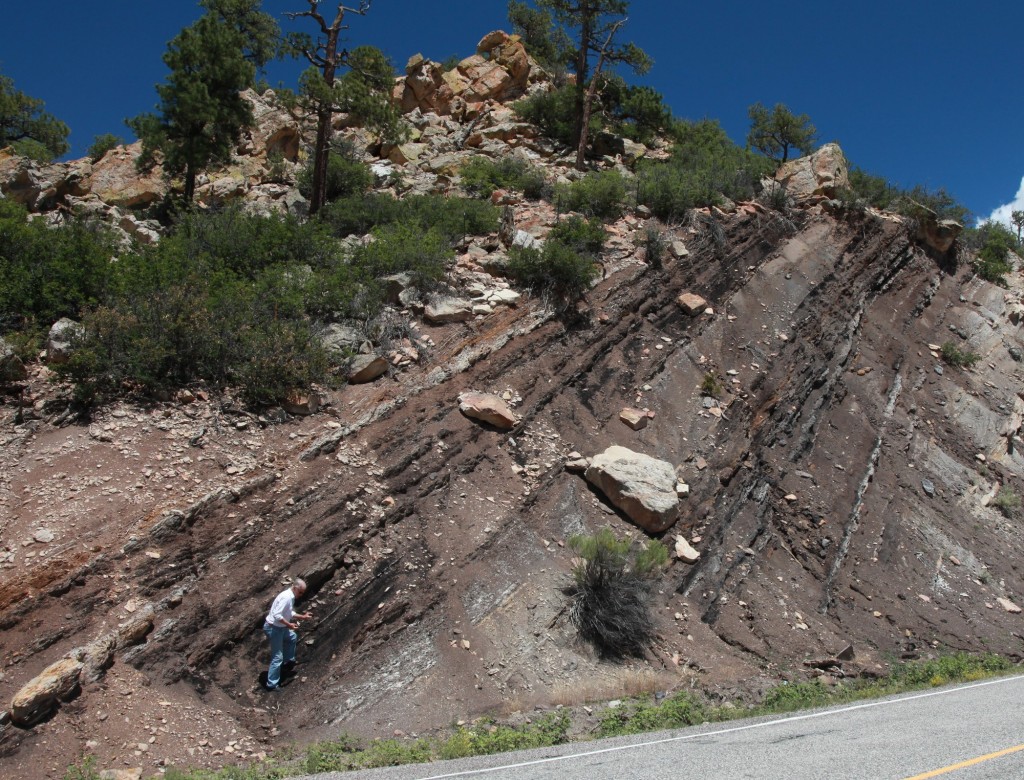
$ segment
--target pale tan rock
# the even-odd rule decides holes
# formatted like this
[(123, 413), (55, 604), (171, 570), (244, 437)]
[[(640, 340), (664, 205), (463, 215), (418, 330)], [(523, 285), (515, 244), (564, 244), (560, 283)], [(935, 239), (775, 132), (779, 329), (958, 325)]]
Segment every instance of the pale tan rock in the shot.
[(1022, 612), (1021, 608), (1012, 601), (1006, 598), (998, 597), (996, 600), (1005, 611), (1012, 614), (1018, 614)]
[(62, 702), (70, 701), (80, 690), (80, 676), (84, 666), (83, 660), (73, 657), (66, 657), (50, 665), (17, 692), (12, 700), (10, 713), (13, 723), (22, 726), (31, 726), (49, 714)]
[(515, 426), (517, 419), (514, 413), (505, 401), (496, 395), (471, 391), (460, 394), (458, 398), (460, 410), (465, 416), (487, 423), (501, 430), (509, 430)]
[(677, 297), (677, 302), (686, 313), (691, 316), (701, 313), (707, 308), (707, 301), (700, 296), (690, 292), (686, 292)]
[(675, 538), (674, 553), (677, 558), (683, 562), (689, 564), (696, 563), (699, 558), (700, 553), (692, 547), (688, 541), (682, 535), (677, 535)]
[(798, 200), (821, 195), (832, 197), (839, 190), (849, 186), (848, 165), (841, 148), (835, 142), (824, 145), (812, 154), (784, 163), (776, 173), (775, 180), (784, 186), (788, 195)]
[(106, 769), (99, 772), (99, 776), (100, 780), (141, 780), (143, 772), (142, 767), (135, 768), (113, 769)]
[(354, 357), (350, 366), (348, 381), (353, 384), (360, 384), (373, 381), (386, 373), (388, 366), (388, 361), (382, 356), (371, 354), (361, 354)]
[(622, 410), (619, 415), (619, 420), (635, 431), (645, 428), (649, 419), (646, 412), (631, 407), (627, 407)]
[(471, 302), (457, 298), (441, 298), (431, 302), (424, 308), (424, 319), (433, 324), (442, 324), (468, 321), (473, 318), (472, 306)]
[(318, 411), (321, 401), (319, 394), (312, 392), (304, 392), (294, 391), (282, 401), (282, 408), (289, 414), (299, 416), (306, 416), (314, 414)]
[(128, 620), (122, 623), (116, 631), (116, 643), (117, 649), (123, 649), (141, 643), (153, 628), (155, 617), (152, 605), (146, 605)]
[(140, 141), (128, 146), (113, 150), (92, 166), (90, 174), (82, 184), (106, 204), (127, 208), (136, 208), (151, 204), (161, 199), (167, 191), (167, 186), (163, 179), (161, 166), (157, 166), (147, 172), (139, 173), (134, 162), (143, 149)]
[(593, 457), (585, 475), (586, 479), (603, 493), (613, 505), (622, 511), (638, 526), (651, 533), (661, 533), (677, 521), (679, 499), (675, 490), (676, 476), (671, 464), (614, 444), (603, 452)]

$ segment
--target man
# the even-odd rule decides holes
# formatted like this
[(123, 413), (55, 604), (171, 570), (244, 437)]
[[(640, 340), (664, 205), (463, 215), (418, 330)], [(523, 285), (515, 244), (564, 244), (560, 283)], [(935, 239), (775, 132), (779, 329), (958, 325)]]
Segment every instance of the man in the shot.
[(277, 690), (280, 686), (282, 666), (294, 666), (296, 657), (297, 635), (294, 629), (298, 628), (298, 621), (312, 618), (311, 613), (293, 613), (295, 599), (302, 596), (306, 590), (306, 583), (301, 579), (296, 579), (292, 585), (277, 595), (273, 602), (264, 624), (264, 632), (270, 641), (271, 657), (265, 688), (269, 691)]

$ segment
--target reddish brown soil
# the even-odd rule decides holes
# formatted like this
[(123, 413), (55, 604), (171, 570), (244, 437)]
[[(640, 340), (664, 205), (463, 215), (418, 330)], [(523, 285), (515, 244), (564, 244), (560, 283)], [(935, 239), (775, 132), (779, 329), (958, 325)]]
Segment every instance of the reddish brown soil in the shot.
[[(589, 295), (590, 321), (570, 327), (540, 315), (536, 304), (429, 331), (438, 347), (411, 371), (333, 394), (327, 412), (265, 427), (253, 416), (215, 399), (104, 409), (89, 424), (54, 425), (44, 402), (57, 392), (37, 368), (28, 391), (41, 408), (17, 425), (14, 397), (0, 411), (0, 530), (7, 557), (0, 572), (0, 704), (65, 652), (109, 630), (147, 603), (157, 606), (156, 628), (144, 644), (119, 655), (105, 677), (39, 727), (2, 730), (0, 767), (7, 778), (61, 777), (69, 764), (92, 752), (102, 767), (216, 766), (344, 732), (367, 736), (417, 733), (476, 715), (620, 696), (645, 672), (661, 687), (692, 686), (727, 700), (819, 672), (803, 664), (855, 646), (842, 674), (877, 673), (891, 660), (955, 648), (1020, 654), (1021, 617), (1004, 610), (997, 597), (1020, 601), (1022, 541), (1015, 525), (983, 500), (1002, 484), (1022, 495), (1020, 368), (1007, 351), (1023, 341), (1006, 316), (1009, 296), (911, 245), (902, 224), (872, 215), (829, 216), (813, 209), (791, 216), (741, 213), (720, 219), (720, 241), (706, 231), (689, 239), (691, 255), (657, 270), (625, 257)], [(567, 625), (560, 591), (570, 567), (569, 535), (610, 525), (619, 535), (637, 531), (563, 464), (572, 450), (591, 455), (617, 443), (675, 463), (692, 489), (677, 527), (702, 553), (697, 565), (672, 564), (654, 596), (660, 635), (647, 657), (621, 666), (599, 661)], [(287, 575), (304, 575), (315, 620), (303, 630), (298, 678), (281, 692), (268, 695), (256, 683), (267, 657), (261, 618)], [(455, 397), (464, 389), (511, 393), (523, 421), (509, 434), (483, 427), (460, 414)], [(983, 355), (974, 370), (942, 369), (927, 345), (952, 340)], [(721, 418), (702, 408), (700, 384), (709, 371), (726, 387)], [(685, 316), (675, 298), (686, 289), (702, 294), (714, 315)], [(617, 420), (623, 406), (648, 407), (656, 416), (636, 433)], [(39, 528), (55, 533), (50, 543), (30, 542)]]

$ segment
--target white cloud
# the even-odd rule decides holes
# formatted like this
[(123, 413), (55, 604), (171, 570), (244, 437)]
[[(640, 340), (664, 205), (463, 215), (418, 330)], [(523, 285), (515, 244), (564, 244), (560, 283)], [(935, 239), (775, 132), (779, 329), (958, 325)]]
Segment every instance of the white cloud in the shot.
[(1024, 211), (1024, 178), (1022, 178), (1020, 186), (1012, 202), (997, 207), (984, 222), (991, 221), (999, 222), (1008, 227), (1011, 227), (1010, 219), (1012, 211)]

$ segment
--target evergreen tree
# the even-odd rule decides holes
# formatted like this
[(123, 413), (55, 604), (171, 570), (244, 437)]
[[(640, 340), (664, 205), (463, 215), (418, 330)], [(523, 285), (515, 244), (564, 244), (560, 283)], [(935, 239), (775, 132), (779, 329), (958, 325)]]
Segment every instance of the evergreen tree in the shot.
[(795, 115), (783, 104), (779, 103), (770, 111), (759, 102), (747, 109), (752, 124), (747, 139), (748, 145), (780, 163), (785, 163), (788, 159), (790, 150), (795, 149), (805, 154), (812, 152), (816, 142), (816, 129), (806, 114)]
[(217, 12), (208, 9), (207, 13), (171, 41), (163, 59), (171, 71), (165, 83), (157, 86), (159, 115), (143, 114), (126, 122), (144, 144), (140, 166), (153, 164), (157, 150), (162, 153), (165, 173), (172, 176), (184, 173), (184, 201), (190, 203), (194, 194), (197, 173), (211, 163), (228, 159), (232, 148), (238, 141), (242, 130), (252, 122), (251, 106), (239, 93), (254, 82), (255, 66), (246, 56), (246, 37), (239, 29), (226, 22)]
[[(308, 0), (309, 10), (287, 14), (290, 19), (311, 18), (320, 30), (315, 42), (309, 35), (293, 33), (289, 37), (291, 49), (304, 55), (312, 65), (300, 78), (300, 92), (305, 103), (317, 118), (317, 133), (314, 146), (310, 204), (310, 214), (316, 214), (326, 202), (329, 159), (331, 151), (332, 119), (335, 112), (346, 111), (383, 136), (385, 141), (396, 142), (405, 138), (399, 112), (390, 101), (393, 71), (386, 57), (374, 47), (358, 47), (351, 52), (339, 47), (341, 31), (347, 29), (344, 20), (347, 13), (365, 15), (371, 6), (370, 0), (361, 0), (358, 8), (349, 8), (340, 2), (330, 23), (319, 11), (320, 0)], [(337, 71), (342, 68), (348, 69), (340, 78)]]
[(43, 110), (44, 101), (26, 95), (15, 88), (13, 80), (0, 74), (0, 148), (12, 145), (17, 153), (46, 163), (66, 153), (69, 147), (66, 140), (70, 132), (68, 126)]
[(554, 39), (567, 41), (565, 56), (575, 76), (574, 118), (573, 145), (578, 146), (584, 131), (588, 89), (592, 75), (591, 66), (595, 56), (608, 65), (626, 65), (638, 74), (647, 73), (652, 63), (650, 57), (633, 43), (615, 44), (613, 40), (614, 32), (624, 23), (629, 4), (626, 0), (535, 0), (539, 11), (548, 13), (554, 24), (561, 28), (563, 37)]
[(1011, 222), (1016, 230), (1016, 236), (1018, 244), (1021, 244), (1022, 235), (1022, 231), (1024, 231), (1024, 211), (1018, 210), (1013, 210), (1011, 214)]

